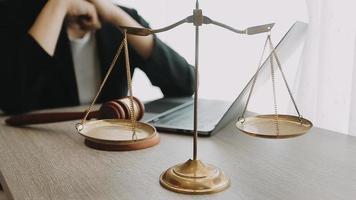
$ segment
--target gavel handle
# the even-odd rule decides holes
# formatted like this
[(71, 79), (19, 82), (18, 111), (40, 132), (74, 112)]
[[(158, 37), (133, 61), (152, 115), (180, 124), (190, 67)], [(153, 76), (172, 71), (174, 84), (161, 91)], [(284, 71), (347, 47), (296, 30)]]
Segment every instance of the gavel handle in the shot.
[[(50, 123), (67, 121), (81, 119), (84, 117), (85, 113), (83, 112), (59, 112), (57, 113), (41, 113), (25, 114), (13, 116), (5, 120), (5, 121), (8, 125), (15, 126), (22, 126), (32, 124), (37, 124)], [(101, 116), (100, 115), (99, 111), (94, 111), (89, 114), (87, 119), (95, 118), (99, 118)]]

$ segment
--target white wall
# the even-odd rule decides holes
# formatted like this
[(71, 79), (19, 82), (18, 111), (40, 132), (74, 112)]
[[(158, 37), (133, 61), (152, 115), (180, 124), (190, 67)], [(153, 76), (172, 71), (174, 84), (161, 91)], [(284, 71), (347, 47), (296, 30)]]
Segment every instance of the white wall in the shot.
[[(235, 98), (256, 69), (266, 35), (265, 34), (252, 36), (238, 35), (217, 27), (204, 25), (201, 29), (201, 39), (200, 70), (201, 68), (200, 96), (204, 98), (223, 99), (230, 100)], [(253, 0), (248, 1), (236, 0), (206, 1), (201, 0), (200, 4), (204, 14), (205, 15), (217, 21), (222, 22), (237, 28), (242, 29), (251, 26), (273, 22), (277, 23), (272, 32), (273, 41), (277, 43), (282, 36), (296, 20), (304, 21), (308, 22), (308, 19), (305, 1), (292, 0), (271, 0), (267, 1)], [(135, 8), (139, 11), (140, 15), (150, 22), (151, 28), (158, 28), (169, 25), (190, 15), (195, 5), (195, 1), (152, 0), (154, 1), (136, 0), (115, 0), (120, 4)], [(194, 28), (191, 24), (187, 24), (169, 32), (159, 34), (158, 36), (187, 59), (190, 63), (194, 64)], [(134, 79), (134, 93), (144, 100), (155, 98), (161, 96), (159, 89), (151, 87), (142, 73), (136, 73)], [(284, 66), (290, 83), (293, 83), (294, 74), (299, 63), (301, 49), (298, 49), (296, 55)], [(255, 103), (251, 105), (251, 110), (261, 111), (268, 107), (272, 108), (272, 101), (259, 101), (263, 95), (267, 94), (271, 96), (271, 90), (259, 90), (266, 92), (262, 94), (256, 94)], [(289, 98), (283, 98), (280, 102), (285, 102)], [(281, 106), (287, 108), (287, 105)]]

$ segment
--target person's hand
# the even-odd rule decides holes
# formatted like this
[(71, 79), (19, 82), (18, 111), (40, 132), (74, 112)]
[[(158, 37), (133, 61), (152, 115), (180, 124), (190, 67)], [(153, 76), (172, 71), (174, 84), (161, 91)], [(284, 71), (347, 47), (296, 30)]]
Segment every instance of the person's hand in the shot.
[[(87, 0), (90, 2), (96, 7), (99, 16), (102, 20), (111, 24), (115, 26), (122, 31), (120, 27), (122, 26), (137, 27), (142, 27), (142, 25), (137, 22), (134, 18), (127, 13), (121, 8), (114, 4), (109, 0)], [(128, 41), (137, 52), (141, 56), (146, 59), (151, 55), (154, 47), (154, 39), (152, 35), (147, 36), (143, 37), (129, 34), (127, 37)]]
[(111, 23), (114, 23), (114, 19), (117, 14), (118, 10), (120, 13), (121, 9), (119, 7), (114, 4), (109, 0), (87, 0), (91, 3), (96, 7), (98, 13), (101, 20)]
[[(99, 22), (97, 11), (95, 6), (91, 3), (85, 0), (64, 0), (66, 3), (67, 15), (67, 21), (70, 23), (75, 23), (79, 25), (81, 29), (86, 30), (92, 30), (100, 28), (100, 20)], [(59, 1), (63, 1), (63, 0), (59, 0)]]

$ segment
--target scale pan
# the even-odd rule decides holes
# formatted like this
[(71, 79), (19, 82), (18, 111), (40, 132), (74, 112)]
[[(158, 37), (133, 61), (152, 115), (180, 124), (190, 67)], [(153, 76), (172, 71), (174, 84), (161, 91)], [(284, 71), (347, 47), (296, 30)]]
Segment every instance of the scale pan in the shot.
[(274, 114), (267, 115), (261, 115), (240, 119), (236, 124), (237, 129), (247, 134), (257, 137), (277, 139), (287, 138), (299, 136), (304, 134), (310, 130), (313, 125), (309, 120), (302, 118), (301, 119), (297, 116), (287, 115), (278, 115), (278, 124), (279, 134), (276, 130), (277, 125), (276, 124), (276, 118)]
[(140, 122), (136, 122), (136, 135), (135, 140), (132, 136), (131, 120), (122, 119), (107, 119), (103, 120), (90, 121), (85, 124), (82, 129), (78, 131), (81, 135), (85, 137), (85, 144), (90, 147), (101, 150), (112, 151), (125, 151), (142, 149), (150, 147), (155, 145), (159, 143), (159, 136), (154, 127), (148, 124)]

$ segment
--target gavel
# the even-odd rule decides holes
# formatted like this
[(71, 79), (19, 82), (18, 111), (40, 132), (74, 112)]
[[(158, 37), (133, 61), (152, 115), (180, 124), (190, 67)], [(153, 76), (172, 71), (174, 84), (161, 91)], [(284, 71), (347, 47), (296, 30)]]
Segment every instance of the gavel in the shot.
[[(81, 119), (85, 116), (86, 112), (55, 112), (51, 113), (40, 113), (24, 114), (13, 116), (5, 120), (6, 124), (13, 126), (23, 126), (33, 124), (37, 124), (52, 123), (66, 121), (76, 120)], [(123, 98), (110, 101), (103, 103), (99, 110), (90, 112), (87, 119), (94, 119), (92, 118), (101, 119), (130, 119), (130, 97), (125, 97)], [(144, 111), (144, 105), (135, 97), (133, 97), (133, 101), (134, 113), (137, 121), (143, 117)]]

